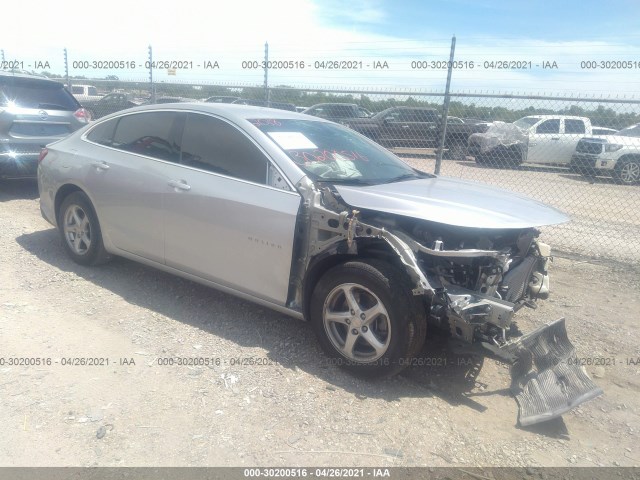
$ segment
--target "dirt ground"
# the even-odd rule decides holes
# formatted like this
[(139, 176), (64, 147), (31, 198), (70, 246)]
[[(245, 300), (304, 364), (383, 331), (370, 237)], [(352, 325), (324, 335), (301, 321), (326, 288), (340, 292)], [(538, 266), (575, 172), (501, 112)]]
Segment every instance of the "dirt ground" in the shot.
[[(451, 354), (438, 336), (431, 335), (421, 355), (424, 362), (387, 381), (362, 381), (326, 362), (309, 325), (236, 298), (123, 259), (94, 269), (75, 265), (64, 253), (55, 230), (40, 216), (35, 182), (1, 183), (0, 194), (0, 357), (0, 432), (0, 466), (294, 466), (640, 466), (640, 269), (627, 264), (579, 257), (556, 257), (551, 269), (552, 296), (535, 310), (523, 309), (518, 313), (520, 329), (527, 331), (541, 323), (565, 317), (569, 334), (581, 358), (606, 359), (607, 365), (586, 367), (605, 394), (556, 420), (528, 428), (516, 427), (517, 405), (509, 393), (509, 369), (489, 359), (480, 364)], [(160, 365), (168, 357), (213, 359), (210, 366)], [(102, 366), (63, 365), (74, 358), (101, 358)], [(10, 366), (10, 358), (41, 358), (40, 365)]]

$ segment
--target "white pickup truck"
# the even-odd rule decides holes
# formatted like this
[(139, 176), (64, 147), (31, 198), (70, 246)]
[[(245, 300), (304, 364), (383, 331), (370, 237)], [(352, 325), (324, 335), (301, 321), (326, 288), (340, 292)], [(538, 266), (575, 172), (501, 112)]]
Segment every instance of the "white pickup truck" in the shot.
[(467, 154), (475, 157), (477, 163), (482, 164), (506, 166), (516, 166), (522, 163), (549, 164), (569, 165), (579, 140), (584, 137), (592, 135), (592, 127), (590, 119), (584, 117), (560, 115), (532, 115), (520, 119), (512, 123), (494, 122), (486, 132), (473, 134), (469, 137)]
[(95, 86), (87, 85), (71, 85), (71, 92), (76, 99), (84, 106), (83, 102), (90, 101), (96, 101), (103, 97), (103, 95), (98, 94), (97, 88)]

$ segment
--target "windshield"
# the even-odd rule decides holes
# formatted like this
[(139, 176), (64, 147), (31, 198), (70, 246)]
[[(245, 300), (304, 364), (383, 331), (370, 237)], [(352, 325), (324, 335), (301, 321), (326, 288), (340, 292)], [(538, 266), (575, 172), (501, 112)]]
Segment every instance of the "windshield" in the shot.
[(539, 121), (540, 121), (540, 118), (536, 117), (524, 117), (512, 123), (520, 128), (524, 129), (528, 129)]
[(640, 137), (640, 124), (636, 124), (638, 125), (633, 125), (625, 128), (617, 132), (616, 135), (622, 136), (639, 137)]
[(268, 136), (304, 171), (314, 180), (338, 183), (367, 184), (377, 184), (413, 178), (420, 178), (430, 176), (416, 171), (387, 150), (346, 128), (332, 123), (303, 120), (279, 119), (253, 119), (249, 121)]

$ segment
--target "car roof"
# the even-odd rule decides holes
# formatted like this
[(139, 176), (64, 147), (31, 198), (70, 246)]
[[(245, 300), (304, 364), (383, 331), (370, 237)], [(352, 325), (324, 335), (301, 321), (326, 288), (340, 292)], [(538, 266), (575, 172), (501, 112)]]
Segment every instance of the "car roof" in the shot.
[(355, 103), (349, 103), (333, 102), (330, 102), (326, 103), (322, 103), (316, 104), (307, 108), (312, 108), (314, 107), (331, 105), (344, 106), (354, 106), (358, 107), (359, 106)]
[(583, 120), (587, 117), (581, 116), (565, 115), (561, 115), (545, 114), (537, 115), (533, 114), (535, 115), (528, 115), (521, 118), (529, 118), (550, 119), (548, 118), (557, 119), (578, 119)]
[(64, 86), (62, 82), (51, 79), (44, 76), (27, 74), (21, 73), (16, 73), (8, 71), (4, 71), (0, 70), (0, 78), (8, 78), (25, 79), (35, 81), (45, 82), (50, 83), (55, 83)]
[(137, 107), (117, 112), (109, 117), (121, 115), (124, 113), (128, 113), (159, 110), (178, 110), (195, 111), (220, 115), (233, 121), (240, 122), (252, 119), (270, 119), (274, 118), (281, 119), (311, 120), (324, 122), (325, 120), (292, 111), (248, 105), (198, 102), (181, 102), (179, 103), (168, 103), (149, 105)]

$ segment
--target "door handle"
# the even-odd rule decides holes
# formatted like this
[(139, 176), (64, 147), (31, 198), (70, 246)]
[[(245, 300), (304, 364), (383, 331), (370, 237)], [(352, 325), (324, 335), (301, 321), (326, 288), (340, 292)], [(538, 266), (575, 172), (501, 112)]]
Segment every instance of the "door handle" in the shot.
[(172, 187), (177, 190), (189, 191), (192, 187), (186, 183), (187, 182), (183, 180), (177, 181), (179, 180), (172, 180), (168, 182), (168, 185)]
[(409, 125), (402, 125), (402, 128), (407, 129), (409, 128)]
[(559, 140), (559, 137), (552, 137), (551, 140), (555, 140), (555, 141)]
[(93, 165), (95, 167), (99, 170), (107, 170), (110, 168), (108, 164), (106, 162), (102, 161), (103, 162), (94, 162)]

